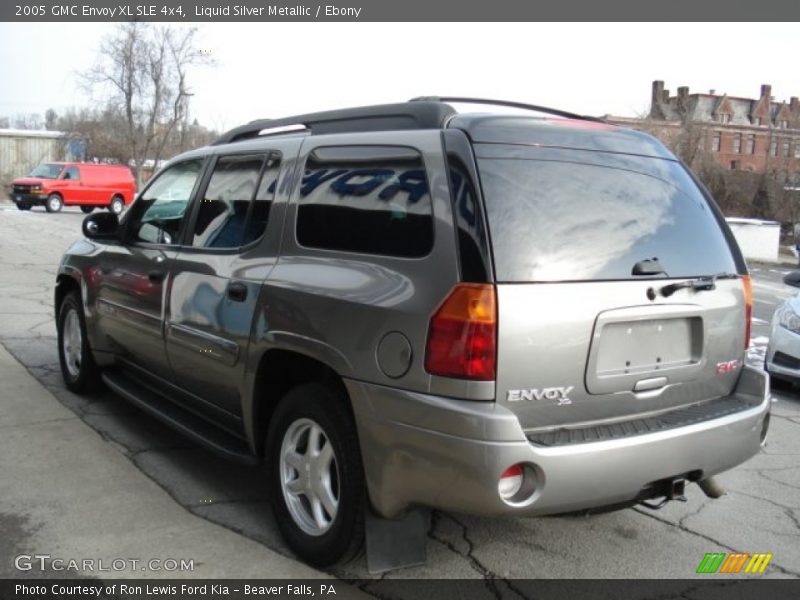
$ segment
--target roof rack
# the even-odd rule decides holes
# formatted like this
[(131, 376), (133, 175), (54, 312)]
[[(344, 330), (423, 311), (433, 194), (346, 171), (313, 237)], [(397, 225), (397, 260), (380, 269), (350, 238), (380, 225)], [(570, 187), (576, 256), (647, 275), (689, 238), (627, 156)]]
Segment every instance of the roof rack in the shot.
[(435, 102), (444, 103), (449, 102), (492, 105), (516, 108), (534, 111), (546, 114), (550, 114), (566, 118), (606, 123), (605, 119), (585, 115), (581, 115), (557, 109), (536, 105), (502, 100), (466, 97), (449, 97), (427, 96), (423, 97), (412, 98), (409, 102)]
[(434, 129), (441, 128), (449, 117), (455, 114), (455, 110), (448, 105), (440, 102), (415, 101), (409, 102), (361, 107), (314, 113), (277, 119), (266, 119), (258, 120), (230, 130), (214, 141), (211, 145), (220, 145), (257, 137), (263, 130), (273, 130), (292, 127), (296, 131), (304, 129), (312, 134), (320, 134), (371, 131), (382, 129), (387, 130)]
[(438, 129), (444, 126), (449, 118), (458, 113), (447, 102), (494, 105), (524, 109), (571, 119), (599, 122), (606, 122), (602, 119), (536, 105), (499, 100), (462, 97), (431, 97), (414, 98), (407, 102), (344, 109), (307, 114), (275, 119), (260, 119), (230, 130), (214, 141), (211, 145), (220, 145), (255, 138), (261, 135), (275, 135), (291, 133), (302, 133), (319, 134), (361, 132), (380, 130)]

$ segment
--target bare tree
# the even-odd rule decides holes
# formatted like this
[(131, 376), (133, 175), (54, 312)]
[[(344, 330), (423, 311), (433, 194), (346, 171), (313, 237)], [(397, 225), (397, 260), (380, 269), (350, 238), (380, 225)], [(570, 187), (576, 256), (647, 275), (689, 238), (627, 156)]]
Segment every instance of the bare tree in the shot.
[(123, 115), (124, 126), (121, 131), (126, 150), (125, 161), (130, 163), (138, 182), (141, 183), (141, 169), (149, 159), (156, 164), (162, 157), (175, 130), (185, 124), (188, 117), (191, 92), (188, 82), (188, 71), (193, 65), (210, 64), (208, 57), (200, 53), (195, 44), (196, 29), (178, 29), (139, 22), (129, 22), (118, 25), (116, 32), (102, 40), (99, 51), (99, 62), (81, 78), (83, 85), (94, 94), (100, 94)]

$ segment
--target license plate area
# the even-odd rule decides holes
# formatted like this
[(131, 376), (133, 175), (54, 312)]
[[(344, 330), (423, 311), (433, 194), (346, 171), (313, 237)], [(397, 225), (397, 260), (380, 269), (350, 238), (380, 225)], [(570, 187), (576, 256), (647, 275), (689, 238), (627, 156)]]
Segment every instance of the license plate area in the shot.
[(607, 311), (599, 316), (595, 325), (586, 375), (587, 391), (592, 394), (604, 394), (637, 389), (637, 383), (656, 378), (663, 385), (695, 379), (704, 362), (704, 322), (696, 307), (637, 307), (613, 311)]
[(658, 319), (605, 324), (598, 339), (599, 344), (596, 373), (600, 377), (630, 374), (654, 374), (672, 368), (691, 365), (700, 361), (702, 350), (702, 320), (698, 317), (684, 318)]

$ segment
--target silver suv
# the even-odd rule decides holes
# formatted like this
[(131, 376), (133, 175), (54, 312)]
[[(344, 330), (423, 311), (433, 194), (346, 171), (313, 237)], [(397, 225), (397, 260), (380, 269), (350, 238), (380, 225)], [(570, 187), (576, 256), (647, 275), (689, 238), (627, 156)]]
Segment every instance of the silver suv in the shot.
[(366, 538), (392, 562), (393, 536), (425, 531), (424, 526), (394, 527), (420, 507), (493, 515), (530, 516), (671, 499), (681, 495), (684, 482), (699, 482), (708, 495), (719, 491), (709, 478), (754, 456), (766, 435), (769, 415), (768, 376), (742, 364), (750, 332), (751, 286), (743, 258), (715, 203), (685, 167), (656, 138), (584, 117), (532, 106), (547, 117), (457, 113), (448, 102), (468, 100), (428, 98), (404, 103), (334, 111), (251, 123), (233, 130), (211, 145), (176, 157), (151, 180), (122, 219), (107, 213), (89, 215), (84, 222), (85, 239), (74, 244), (61, 261), (55, 294), (61, 366), (68, 389), (81, 392), (103, 380), (111, 389), (199, 442), (235, 460), (265, 463), (278, 524), (292, 550), (313, 565), (326, 565), (354, 555)]

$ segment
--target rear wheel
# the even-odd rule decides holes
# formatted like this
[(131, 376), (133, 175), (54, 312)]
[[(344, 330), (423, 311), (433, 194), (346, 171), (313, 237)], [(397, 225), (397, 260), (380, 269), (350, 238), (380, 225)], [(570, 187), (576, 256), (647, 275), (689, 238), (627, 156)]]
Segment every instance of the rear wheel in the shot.
[(279, 403), (271, 421), (267, 444), (271, 497), (277, 523), (289, 547), (300, 557), (314, 566), (324, 566), (351, 559), (362, 547), (364, 536), (364, 515), (366, 499), (363, 471), (355, 426), (344, 399), (328, 387), (317, 383), (307, 383), (290, 390)]
[(57, 324), (58, 334), (58, 351), (61, 370), (66, 387), (71, 391), (78, 393), (89, 391), (96, 388), (100, 381), (99, 370), (95, 363), (88, 343), (81, 299), (78, 291), (71, 291), (64, 299), (60, 307)]
[(124, 199), (118, 195), (113, 197), (109, 205), (109, 210), (113, 213), (117, 215), (121, 214), (124, 208)]
[(48, 198), (46, 202), (46, 211), (52, 213), (61, 211), (63, 204), (63, 200), (59, 194), (53, 193)]
[(25, 211), (26, 211), (30, 210), (31, 206), (30, 204), (22, 203), (18, 203), (17, 206), (18, 210)]
[(87, 214), (91, 213), (94, 209), (94, 206), (82, 205), (80, 208), (83, 213)]

